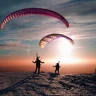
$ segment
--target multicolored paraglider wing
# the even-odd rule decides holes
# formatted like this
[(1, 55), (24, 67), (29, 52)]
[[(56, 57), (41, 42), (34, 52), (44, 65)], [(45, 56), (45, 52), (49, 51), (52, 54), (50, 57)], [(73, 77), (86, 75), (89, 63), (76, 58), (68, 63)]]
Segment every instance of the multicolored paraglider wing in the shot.
[(8, 21), (14, 18), (15, 18), (26, 15), (36, 14), (40, 15), (51, 16), (56, 18), (60, 20), (68, 27), (69, 27), (69, 23), (68, 22), (63, 16), (56, 12), (51, 10), (39, 8), (25, 8), (27, 9), (22, 9), (14, 12), (10, 14), (6, 17), (5, 18), (1, 24), (0, 27), (0, 29), (2, 29)]
[(39, 44), (41, 48), (44, 48), (46, 44), (47, 44), (55, 39), (60, 38), (62, 37), (66, 39), (72, 44), (74, 44), (74, 41), (69, 37), (62, 34), (50, 34), (44, 37), (40, 40)]

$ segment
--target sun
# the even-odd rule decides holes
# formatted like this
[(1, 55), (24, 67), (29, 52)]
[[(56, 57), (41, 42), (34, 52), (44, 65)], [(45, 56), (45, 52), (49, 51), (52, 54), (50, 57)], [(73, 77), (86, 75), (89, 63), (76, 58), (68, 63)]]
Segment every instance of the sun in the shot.
[(63, 38), (61, 38), (60, 40), (59, 38), (58, 44), (58, 48), (59, 54), (58, 58), (61, 62), (65, 64), (66, 63), (72, 63), (73, 61), (72, 62), (73, 58), (73, 53), (72, 55), (74, 47), (68, 40), (67, 40)]
[(55, 55), (52, 61), (51, 59), (51, 62), (55, 62), (54, 63), (58, 61), (59, 61), (65, 64), (66, 63), (70, 63), (75, 62), (74, 59), (73, 53), (74, 49), (74, 45), (73, 45), (67, 40), (63, 38), (59, 38), (61, 39), (56, 40), (55, 44), (56, 50), (54, 48), (54, 53), (55, 51), (57, 55), (58, 52), (58, 54), (56, 57)]
[(72, 54), (73, 46), (68, 40), (62, 38), (59, 40), (58, 47), (59, 53), (63, 55), (63, 56), (67, 56)]

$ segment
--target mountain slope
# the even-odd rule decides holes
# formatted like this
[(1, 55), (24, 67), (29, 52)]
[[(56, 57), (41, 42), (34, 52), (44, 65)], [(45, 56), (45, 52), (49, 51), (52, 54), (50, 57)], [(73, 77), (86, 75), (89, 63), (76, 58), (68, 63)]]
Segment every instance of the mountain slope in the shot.
[(96, 74), (80, 74), (62, 75), (64, 74), (58, 75), (53, 74), (55, 73), (50, 73), (42, 72), (40, 75), (34, 74), (30, 72), (12, 72), (9, 72), (5, 73), (0, 73), (0, 96), (51, 96), (49, 95), (54, 96), (96, 96)]

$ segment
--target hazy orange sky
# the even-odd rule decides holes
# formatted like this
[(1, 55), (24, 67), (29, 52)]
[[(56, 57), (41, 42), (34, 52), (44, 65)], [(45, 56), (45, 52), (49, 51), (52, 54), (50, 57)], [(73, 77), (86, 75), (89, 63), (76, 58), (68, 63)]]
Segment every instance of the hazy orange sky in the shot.
[[(39, 0), (41, 1), (35, 0), (15, 0), (17, 1), (10, 0), (10, 2), (6, 0), (1, 0), (0, 3), (0, 22), (9, 14), (15, 11), (26, 8), (42, 8), (49, 9), (55, 11), (65, 17), (68, 22), (69, 22), (69, 26), (68, 28), (58, 19), (52, 17), (35, 15), (26, 16), (22, 16), (18, 18), (15, 18), (6, 23), (4, 28), (0, 31), (0, 71), (34, 71), (35, 66), (36, 65), (32, 63), (36, 58), (36, 53), (38, 53), (40, 57), (41, 60), (45, 62), (41, 67), (41, 70), (44, 71), (51, 72), (49, 71), (54, 72), (55, 68), (51, 66), (55, 65), (59, 60), (60, 62), (60, 72), (65, 74), (70, 73), (93, 73), (96, 67), (96, 0), (52, 0), (44, 2), (44, 0)], [(41, 49), (39, 45), (39, 41), (45, 36), (53, 33), (59, 33), (68, 36), (74, 40), (75, 44), (71, 45), (66, 39), (62, 38), (61, 38), (54, 40), (46, 45), (44, 49)]]
[[(35, 69), (35, 64), (31, 62), (33, 61), (31, 60), (35, 60), (35, 57), (14, 57), (10, 56), (8, 57), (2, 57), (2, 60), (1, 58), (0, 63), (1, 67), (0, 65), (0, 71), (34, 71)], [(77, 59), (75, 58), (74, 60), (70, 62), (71, 61), (67, 61), (65, 62), (61, 61), (60, 64), (61, 68), (60, 69), (60, 73), (68, 74), (75, 73), (93, 73), (95, 68), (96, 68), (96, 60), (94, 60), (96, 59), (92, 60), (88, 59), (90, 60)], [(57, 62), (59, 61), (54, 58), (53, 59), (51, 58), (52, 59), (44, 58), (42, 56), (41, 60), (45, 62), (45, 63), (41, 65), (41, 71), (50, 72), (54, 72), (55, 70), (55, 68), (53, 67), (56, 63)], [(75, 61), (76, 60), (78, 61)]]

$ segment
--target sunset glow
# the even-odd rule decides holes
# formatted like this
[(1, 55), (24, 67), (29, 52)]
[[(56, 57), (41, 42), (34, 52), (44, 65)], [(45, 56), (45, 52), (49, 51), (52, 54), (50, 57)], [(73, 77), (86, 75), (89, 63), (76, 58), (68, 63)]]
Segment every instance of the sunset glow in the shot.
[(65, 41), (63, 38), (59, 40), (58, 49), (60, 53), (61, 54), (66, 57), (67, 56), (71, 56), (72, 55), (73, 47), (75, 46), (71, 45), (71, 43), (70, 42), (65, 39)]

